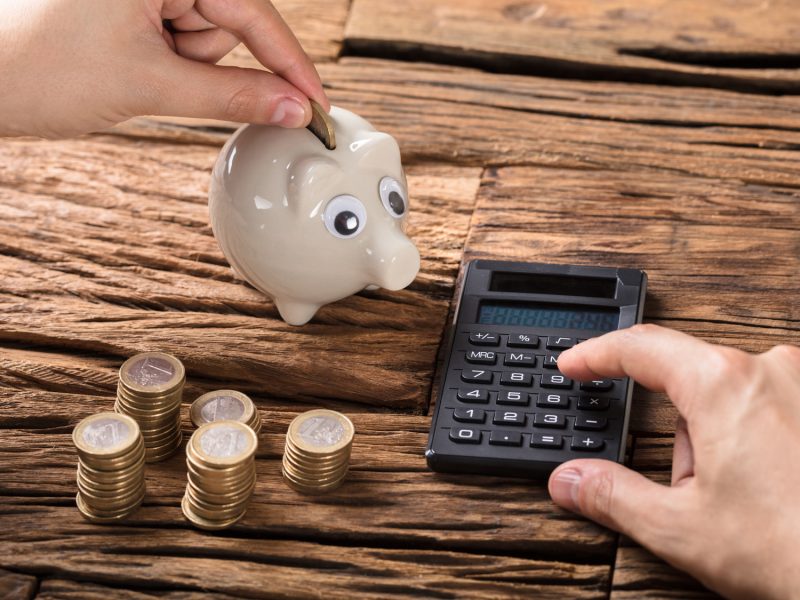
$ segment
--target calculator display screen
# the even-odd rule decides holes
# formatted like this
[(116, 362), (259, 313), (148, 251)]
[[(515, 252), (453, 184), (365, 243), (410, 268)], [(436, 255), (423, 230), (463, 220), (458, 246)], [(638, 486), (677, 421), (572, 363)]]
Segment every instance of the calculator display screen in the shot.
[(521, 326), (535, 328), (550, 328), (579, 329), (595, 331), (611, 331), (617, 329), (619, 320), (619, 312), (615, 309), (590, 308), (586, 307), (550, 306), (545, 304), (490, 302), (482, 302), (479, 309), (478, 324), (508, 326)]

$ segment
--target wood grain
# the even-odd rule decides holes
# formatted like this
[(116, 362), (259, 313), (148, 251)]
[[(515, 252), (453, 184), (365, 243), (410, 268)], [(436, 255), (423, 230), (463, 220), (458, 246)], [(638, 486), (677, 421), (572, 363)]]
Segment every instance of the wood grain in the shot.
[[(146, 349), (159, 348), (183, 358), (190, 373), (283, 397), (327, 398), (425, 410), (437, 350), (481, 171), (428, 164), (408, 173), (412, 197), (419, 205), (409, 223), (409, 233), (421, 247), (423, 270), (412, 288), (397, 293), (367, 292), (323, 309), (313, 323), (299, 331), (283, 323), (266, 297), (234, 278), (207, 225), (206, 186), (217, 148), (181, 145), (179, 158), (174, 158), (175, 146), (151, 146), (100, 137), (68, 142), (9, 141), (0, 148), (0, 215), (0, 269), (7, 274), (0, 285), (0, 339), (124, 357)], [(152, 170), (164, 184), (153, 191)], [(341, 383), (331, 382), (340, 373)]]
[[(347, 18), (349, 6), (349, 0), (273, 0), (272, 3), (297, 37), (304, 50), (314, 62), (332, 61), (336, 59), (340, 53), (343, 39), (345, 22)], [(240, 46), (233, 54), (242, 54), (249, 57), (249, 53)]]
[(800, 63), (800, 47), (796, 27), (797, 5), (790, 0), (763, 3), (759, 0), (701, 4), (688, 0), (645, 0), (634, 3), (624, 0), (590, 1), (558, 0), (545, 3), (504, 0), (413, 0), (399, 4), (390, 0), (354, 0), (345, 34), (346, 52), (353, 54), (401, 57), (479, 66), (489, 70), (574, 78), (618, 79), (778, 92), (796, 92), (800, 87), (800, 77), (795, 69)]
[(38, 585), (36, 577), (12, 572), (5, 569), (0, 569), (0, 598), (11, 600), (28, 600), (34, 597), (36, 593)]

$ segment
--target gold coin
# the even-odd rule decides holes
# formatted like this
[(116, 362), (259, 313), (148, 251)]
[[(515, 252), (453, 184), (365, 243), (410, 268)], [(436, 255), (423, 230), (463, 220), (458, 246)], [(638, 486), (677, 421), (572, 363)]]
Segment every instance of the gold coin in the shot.
[(189, 500), (184, 496), (181, 503), (182, 511), (186, 519), (199, 528), (213, 531), (224, 529), (231, 526), (241, 519), (244, 515), (244, 512), (231, 519), (221, 521), (205, 519), (197, 515), (192, 511)]
[(168, 354), (160, 352), (145, 352), (134, 356), (125, 361), (120, 369), (119, 375), (120, 381), (126, 388), (138, 396), (158, 396), (167, 393), (177, 386), (181, 385), (185, 379), (185, 370), (183, 364), (176, 358)]
[(80, 492), (76, 496), (76, 502), (79, 510), (84, 518), (90, 522), (101, 523), (106, 523), (120, 520), (129, 516), (139, 508), (140, 503), (126, 508), (122, 510), (114, 511), (98, 511), (93, 509), (84, 502)]
[(291, 444), (297, 451), (314, 456), (322, 455), (326, 456), (333, 455), (343, 450), (352, 443), (354, 432), (354, 427), (350, 419), (338, 412), (325, 409), (316, 409), (304, 413), (296, 417), (290, 424), (287, 435)]
[(299, 480), (303, 483), (310, 485), (324, 484), (342, 477), (348, 470), (348, 465), (344, 465), (336, 470), (324, 472), (312, 472), (301, 470), (296, 468), (290, 463), (283, 461), (282, 468), (294, 479)]
[(112, 412), (103, 412), (85, 418), (73, 429), (73, 441), (79, 454), (99, 459), (113, 459), (124, 455), (134, 449), (140, 437), (139, 425), (131, 417)]
[(346, 478), (345, 476), (336, 481), (321, 486), (315, 485), (311, 486), (296, 482), (284, 469), (283, 471), (284, 481), (291, 487), (297, 491), (306, 494), (320, 494), (332, 491), (340, 487)]
[(193, 402), (190, 409), (190, 418), (193, 424), (198, 427), (204, 424), (221, 420), (232, 420), (246, 424), (252, 427), (251, 422), (258, 419), (258, 412), (252, 400), (246, 395), (238, 391), (225, 389), (212, 391), (202, 395)]
[(327, 466), (337, 464), (345, 463), (349, 462), (350, 454), (350, 449), (348, 446), (344, 451), (331, 456), (315, 456), (301, 453), (292, 445), (287, 443), (284, 450), (284, 455), (290, 456), (293, 461), (304, 464), (312, 465)]
[(312, 117), (307, 129), (311, 131), (323, 144), (328, 150), (332, 150), (336, 148), (335, 131), (333, 120), (316, 101), (310, 100), (312, 112)]
[(257, 446), (257, 437), (251, 428), (241, 423), (234, 421), (216, 421), (201, 426), (192, 435), (189, 442), (193, 456), (203, 465), (214, 467), (223, 467), (236, 465), (248, 460), (254, 456)]

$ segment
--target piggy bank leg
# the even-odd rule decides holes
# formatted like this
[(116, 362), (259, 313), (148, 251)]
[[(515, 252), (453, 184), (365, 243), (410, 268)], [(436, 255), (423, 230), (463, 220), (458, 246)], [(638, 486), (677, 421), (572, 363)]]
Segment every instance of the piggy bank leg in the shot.
[(275, 298), (275, 304), (280, 314), (284, 321), (291, 325), (303, 325), (313, 318), (320, 306), (319, 304), (313, 304), (291, 300)]

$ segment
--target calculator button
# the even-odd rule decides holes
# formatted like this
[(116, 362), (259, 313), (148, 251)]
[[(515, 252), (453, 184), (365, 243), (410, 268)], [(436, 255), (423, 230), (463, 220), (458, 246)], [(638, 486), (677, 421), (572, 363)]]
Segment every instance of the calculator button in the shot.
[(536, 404), (539, 407), (564, 408), (569, 408), (569, 398), (563, 394), (540, 394)]
[(529, 396), (535, 396), (535, 394), (528, 394), (527, 392), (513, 391), (501, 391), (498, 396), (497, 400), (497, 404), (502, 405), (512, 405), (527, 406), (529, 403)]
[(572, 437), (570, 448), (577, 451), (600, 451), (604, 446), (604, 440), (600, 437), (588, 435), (577, 435)]
[(489, 399), (488, 391), (484, 389), (470, 389), (460, 388), (457, 393), (457, 399), (466, 403), (488, 403)]
[(575, 418), (574, 429), (579, 430), (603, 430), (607, 425), (607, 419), (604, 417), (596, 417), (578, 416)]
[(548, 413), (535, 413), (533, 423), (535, 427), (566, 428), (566, 420), (564, 415)]
[(577, 409), (582, 410), (605, 410), (609, 408), (610, 402), (608, 398), (590, 397), (578, 397)]
[(495, 424), (500, 424), (520, 426), (524, 426), (525, 422), (525, 413), (518, 411), (507, 411), (497, 410), (494, 415), (493, 422)]
[(495, 365), (497, 357), (495, 351), (483, 351), (474, 350), (467, 352), (465, 358), (467, 362), (477, 364), (484, 364)]
[(469, 382), (492, 383), (493, 374), (492, 371), (487, 370), (469, 369), (464, 369), (461, 374), (461, 379), (464, 381)]
[(490, 433), (489, 444), (493, 445), (520, 446), (522, 443), (522, 436), (519, 432), (495, 430)]
[(505, 355), (503, 364), (509, 366), (521, 366), (534, 367), (536, 363), (536, 356), (530, 353), (509, 351)]
[(542, 367), (550, 369), (557, 369), (557, 360), (559, 355), (555, 353), (548, 352), (545, 356), (543, 360)]
[(531, 436), (531, 440), (530, 444), (532, 447), (547, 448), (562, 448), (562, 439), (560, 435), (554, 434), (545, 434), (533, 433)]
[(450, 440), (459, 443), (466, 443), (479, 444), (481, 440), (481, 433), (479, 430), (466, 428), (454, 428), (450, 430), (449, 436)]
[(568, 389), (572, 387), (572, 380), (561, 374), (557, 373), (558, 374), (542, 374), (541, 387), (546, 388), (559, 388)]
[(531, 374), (522, 372), (502, 372), (500, 380), (501, 385), (518, 386), (531, 386), (533, 382)]
[(510, 334), (508, 338), (507, 345), (510, 347), (515, 347), (536, 348), (539, 344), (539, 340), (538, 336), (527, 334)]
[(609, 379), (601, 379), (599, 380), (585, 381), (580, 383), (580, 389), (587, 391), (607, 391), (613, 389), (613, 381)]
[(485, 423), (486, 414), (483, 409), (466, 409), (460, 408), (453, 411), (453, 419), (458, 422), (475, 423)]
[(550, 336), (547, 338), (546, 347), (549, 349), (565, 349), (570, 348), (575, 345), (576, 341), (575, 338), (567, 337)]
[(469, 334), (469, 340), (471, 344), (485, 346), (499, 346), (499, 334), (488, 332), (474, 332)]

